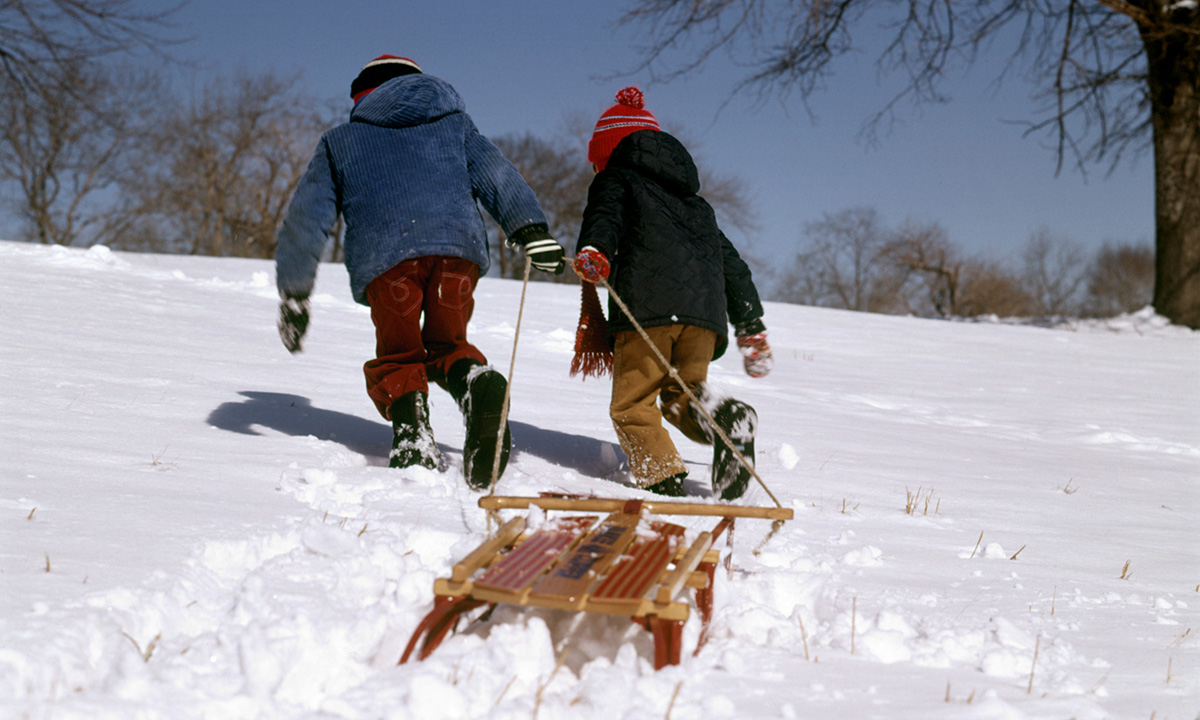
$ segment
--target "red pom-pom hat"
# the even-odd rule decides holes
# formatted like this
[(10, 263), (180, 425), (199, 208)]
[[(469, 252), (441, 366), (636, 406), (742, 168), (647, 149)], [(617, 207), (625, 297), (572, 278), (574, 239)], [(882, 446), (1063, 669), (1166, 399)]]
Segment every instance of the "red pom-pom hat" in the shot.
[(622, 139), (633, 132), (649, 129), (657, 131), (661, 129), (658, 122), (652, 114), (644, 109), (644, 95), (638, 88), (630, 86), (622, 89), (616, 95), (616, 104), (604, 111), (595, 126), (593, 134), (588, 146), (588, 160), (596, 166), (597, 170), (603, 170), (612, 152)]

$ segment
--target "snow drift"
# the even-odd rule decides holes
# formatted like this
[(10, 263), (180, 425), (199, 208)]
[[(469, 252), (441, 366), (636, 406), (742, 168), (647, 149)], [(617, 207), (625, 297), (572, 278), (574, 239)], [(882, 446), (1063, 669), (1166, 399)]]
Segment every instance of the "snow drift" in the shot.
[[(748, 379), (734, 354), (712, 366), (712, 383), (758, 409), (759, 473), (797, 516), (757, 551), (769, 524), (739, 523), (732, 544), (732, 573), (718, 572), (712, 637), (696, 657), (697, 620), (685, 628), (683, 664), (654, 672), (649, 635), (626, 620), (501, 607), (488, 621), (465, 623), (425, 662), (394, 666), (410, 633), (432, 603), (432, 581), (487, 534), (487, 521), (461, 476), (462, 421), (448, 395), (431, 391), (434, 433), (453, 466), (444, 472), (386, 469), (389, 429), (364, 396), (361, 366), (374, 346), (368, 311), (352, 302), (342, 268), (322, 266), (304, 355), (289, 357), (276, 336), (273, 266), (261, 261), (142, 255), (0, 243), (0, 425), (3, 440), (0, 512), (0, 715), (16, 718), (873, 718), (1195, 718), (1200, 710), (1195, 608), (1200, 597), (1200, 334), (1169, 326), (1151, 313), (1043, 328), (1019, 323), (934, 321), (767, 304), (776, 368), (765, 380)], [(523, 495), (549, 490), (633, 498), (607, 416), (608, 384), (567, 378), (579, 301), (574, 287), (530, 285), (512, 379), (513, 457), (498, 492)], [(485, 277), (478, 290), (472, 338), (507, 375), (522, 285)], [(678, 438), (695, 496), (705, 500), (711, 450)], [(753, 484), (745, 504), (769, 504)]]

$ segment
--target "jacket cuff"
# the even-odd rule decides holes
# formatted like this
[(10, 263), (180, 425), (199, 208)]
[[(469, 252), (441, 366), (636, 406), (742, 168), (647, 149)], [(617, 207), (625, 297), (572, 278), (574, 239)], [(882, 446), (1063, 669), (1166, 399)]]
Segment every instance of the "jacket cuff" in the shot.
[(760, 317), (734, 325), (736, 337), (743, 337), (752, 335), (767, 331), (765, 325)]

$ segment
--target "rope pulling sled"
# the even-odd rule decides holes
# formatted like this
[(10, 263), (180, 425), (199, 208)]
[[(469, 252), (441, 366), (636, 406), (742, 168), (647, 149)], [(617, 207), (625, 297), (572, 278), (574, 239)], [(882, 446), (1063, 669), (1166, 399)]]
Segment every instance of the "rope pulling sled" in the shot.
[[(454, 567), (449, 578), (439, 578), (434, 582), (435, 605), (414, 631), (398, 664), (406, 664), (416, 650), (418, 661), (430, 656), (455, 626), (460, 616), (485, 605), (503, 604), (626, 616), (653, 634), (655, 669), (680, 663), (682, 629), (690, 613), (688, 602), (678, 598), (685, 587), (693, 588), (703, 625), (695, 654), (703, 647), (712, 613), (713, 586), (720, 553), (711, 546), (727, 531), (731, 536), (736, 517), (774, 520), (762, 547), (794, 512), (783, 507), (754, 468), (713, 420), (667, 360), (658, 352), (626, 305), (604, 279), (599, 281), (655, 352), (657, 358), (775, 504), (775, 508), (702, 503), (553, 496), (531, 497), (495, 496), (499, 472), (499, 448), (508, 413), (512, 379), (531, 264), (527, 256), (508, 384), (503, 401), (501, 426), (491, 484), (478, 506), (488, 511), (489, 522), (499, 519), (499, 510), (538, 507), (545, 511), (608, 512), (604, 520), (595, 515), (564, 517), (533, 530), (523, 517), (512, 518)], [(708, 516), (720, 518), (714, 527), (686, 543), (682, 526), (642, 515)]]

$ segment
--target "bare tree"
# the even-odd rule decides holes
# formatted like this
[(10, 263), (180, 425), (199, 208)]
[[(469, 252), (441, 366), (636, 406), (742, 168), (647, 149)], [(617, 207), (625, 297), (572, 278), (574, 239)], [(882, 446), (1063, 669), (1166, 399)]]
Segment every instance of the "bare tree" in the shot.
[(742, 86), (797, 91), (805, 105), (824, 84), (834, 60), (858, 50), (853, 31), (872, 22), (883, 28), (888, 39), (876, 58), (882, 71), (897, 71), (907, 77), (904, 89), (880, 111), (870, 126), (890, 116), (901, 100), (943, 102), (940, 84), (947, 75), (976, 60), (998, 40), (1015, 39), (1015, 46), (997, 79), (1024, 68), (1043, 102), (1041, 117), (1030, 122), (1030, 132), (1048, 132), (1055, 145), (1059, 169), (1070, 159), (1082, 170), (1089, 161), (1117, 163), (1125, 152), (1152, 147), (1155, 161), (1156, 269), (1154, 307), (1173, 322), (1200, 328), (1200, 121), (1200, 6), (1192, 0), (1045, 0), (1039, 3), (1004, 0), (713, 0), (636, 0), (624, 19), (646, 30), (650, 38), (643, 66), (654, 70), (687, 41), (698, 40), (700, 49), (675, 66), (672, 75), (694, 70), (720, 49), (753, 68)]
[(876, 210), (859, 206), (833, 214), (825, 213), (821, 221), (808, 224), (804, 231), (806, 241), (791, 267), (781, 277), (777, 297), (784, 301), (853, 310), (877, 312), (890, 312), (896, 308), (898, 279), (890, 272), (887, 229), (881, 227)]
[(1085, 283), (1086, 269), (1085, 251), (1078, 244), (1062, 237), (1053, 236), (1048, 229), (1044, 228), (1032, 234), (1022, 253), (1024, 269), (1021, 279), (1026, 292), (1032, 301), (1034, 314), (1045, 316), (1061, 315), (1065, 316), (1078, 315), (1081, 309), (1081, 292)]
[(984, 315), (995, 315), (999, 317), (1029, 317), (1033, 310), (1033, 302), (1022, 286), (1021, 278), (996, 262), (979, 260), (970, 260), (963, 266), (961, 291), (957, 300), (957, 308), (955, 315), (962, 317), (974, 317)]
[(168, 37), (169, 19), (179, 6), (144, 11), (128, 0), (8, 0), (0, 3), (0, 112), (5, 125), (0, 164), (0, 183), (17, 188), (20, 199), (15, 201), (17, 213), (23, 220), (26, 239), (52, 243), (75, 243), (85, 232), (95, 232), (105, 221), (91, 202), (119, 173), (115, 166), (122, 156), (128, 130), (136, 124), (138, 114), (147, 104), (129, 99), (146, 88), (147, 78), (113, 78), (120, 71), (104, 67), (102, 60), (140, 49), (155, 52), (174, 41)]
[(1122, 313), (1138, 311), (1151, 302), (1154, 282), (1154, 250), (1147, 244), (1106, 244), (1097, 254), (1088, 268), (1085, 309), (1086, 314), (1098, 317), (1108, 317)]
[(61, 75), (49, 76), (26, 91), (21, 91), (8, 74), (0, 77), (0, 182), (18, 189), (18, 193), (4, 195), (23, 222), (22, 239), (47, 244), (70, 245), (104, 240), (106, 228), (114, 219), (99, 198), (129, 170), (125, 155), (145, 129), (146, 114), (140, 109), (150, 106), (158, 84), (152, 75), (72, 60)]
[(322, 131), (333, 124), (328, 109), (298, 92), (296, 79), (282, 79), (271, 73), (211, 81), (196, 101), (182, 104), (159, 123), (142, 152), (147, 171), (129, 183), (127, 194), (134, 204), (130, 211), (139, 221), (127, 232), (127, 241), (143, 245), (158, 243), (158, 249), (193, 254), (269, 258), (274, 256), (277, 228)]
[(950, 317), (961, 313), (962, 286), (966, 264), (950, 241), (944, 228), (937, 224), (922, 225), (909, 221), (885, 247), (885, 255), (898, 281), (893, 283), (907, 312), (920, 316)]
[(805, 227), (806, 241), (792, 266), (783, 272), (774, 299), (812, 305), (895, 314), (910, 314), (923, 317), (969, 317), (992, 314), (1007, 317), (1029, 316), (1034, 310), (1034, 302), (1023, 286), (1022, 278), (998, 263), (964, 257), (938, 223), (925, 224), (909, 221), (896, 231), (881, 224), (873, 208), (859, 207), (825, 215), (822, 221)]
[(171, 16), (183, 5), (178, 3), (148, 11), (130, 0), (4, 0), (0, 5), (0, 72), (11, 84), (5, 92), (25, 92), (34, 90), (50, 78), (58, 80), (81, 64), (141, 48), (154, 51), (174, 41), (168, 37)]

